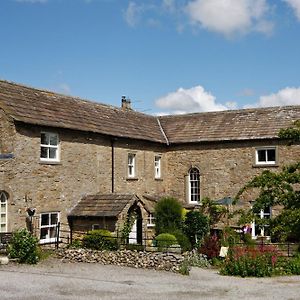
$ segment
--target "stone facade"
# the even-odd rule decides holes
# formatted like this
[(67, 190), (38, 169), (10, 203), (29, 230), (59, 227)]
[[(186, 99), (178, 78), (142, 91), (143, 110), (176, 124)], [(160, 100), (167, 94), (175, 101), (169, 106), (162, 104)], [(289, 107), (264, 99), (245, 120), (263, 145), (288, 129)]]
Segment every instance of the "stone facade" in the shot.
[[(112, 107), (59, 95), (0, 81), (0, 170), (0, 192), (4, 191), (8, 195), (7, 210), (3, 218), (7, 218), (5, 231), (10, 232), (25, 225), (28, 218), (27, 208), (35, 208), (33, 224), (38, 236), (40, 223), (39, 216), (43, 213), (59, 213), (59, 220), (63, 226), (68, 226), (68, 214), (85, 195), (117, 193), (122, 194), (133, 194), (138, 197), (143, 221), (143, 236), (147, 237), (153, 234), (153, 227), (147, 231), (147, 219), (151, 211), (141, 204), (146, 197), (158, 198), (163, 195), (169, 195), (177, 198), (186, 206), (192, 208), (198, 204), (190, 205), (188, 197), (189, 183), (189, 171), (194, 167), (198, 169), (200, 174), (200, 190), (201, 198), (208, 197), (215, 200), (229, 196), (233, 197), (245, 183), (265, 169), (278, 170), (285, 164), (296, 162), (300, 156), (300, 144), (288, 146), (277, 138), (278, 128), (291, 126), (293, 120), (300, 118), (300, 110), (298, 106), (292, 107), (209, 113), (180, 116), (156, 117), (144, 115), (130, 110), (125, 111)], [(41, 161), (41, 132), (56, 133), (59, 138), (58, 150), (60, 158), (56, 161)], [(269, 165), (257, 165), (255, 161), (256, 149), (270, 146), (276, 149), (276, 163)], [(128, 176), (128, 154), (135, 155), (135, 176)], [(155, 178), (155, 165), (154, 161), (156, 156), (161, 158), (161, 178)], [(131, 207), (127, 207), (117, 220), (124, 222)], [(248, 206), (253, 196), (244, 199), (244, 205)], [(110, 223), (110, 228), (121, 225)], [(92, 220), (88, 220), (87, 225), (92, 226)], [(264, 125), (267, 116), (268, 125)], [(29, 103), (33, 104), (32, 108), (28, 107)], [(221, 128), (226, 128), (225, 134)]]
[[(294, 163), (300, 158), (300, 145), (295, 145), (287, 146), (284, 142), (271, 140), (252, 140), (254, 141), (235, 142), (200, 144), (183, 145), (171, 147), (167, 154), (168, 170), (172, 175), (168, 177), (167, 188), (169, 194), (177, 198), (184, 204), (188, 204), (187, 190), (188, 176), (189, 170), (193, 167), (199, 168), (200, 174), (200, 186), (201, 198), (208, 197), (214, 200), (226, 197), (234, 197), (240, 189), (242, 187), (255, 176), (259, 174), (264, 170), (268, 169), (273, 171), (280, 170), (283, 165)], [(255, 162), (256, 149), (259, 149), (270, 146), (275, 147), (277, 152), (277, 160), (276, 164), (267, 166), (261, 165), (257, 165)], [(253, 200), (253, 195), (248, 195), (250, 196), (244, 200), (247, 201)]]
[[(8, 203), (8, 224), (7, 231), (11, 231), (24, 226), (27, 215), (26, 208), (31, 207), (36, 209), (35, 217), (45, 212), (60, 212), (60, 221), (63, 225), (68, 223), (67, 216), (70, 211), (84, 195), (100, 193), (112, 193), (112, 146), (110, 137), (70, 130), (29, 125), (21, 123), (11, 124), (7, 122), (1, 122), (2, 127), (6, 126), (10, 130), (2, 130), (3, 149), (2, 153), (13, 153), (13, 158), (0, 160), (1, 174), (1, 184), (0, 189), (7, 192), (9, 196)], [(159, 145), (132, 140), (114, 140), (113, 150), (114, 154), (114, 192), (133, 193), (141, 198), (145, 194), (159, 194), (166, 193), (166, 180), (162, 178), (158, 180), (154, 178), (154, 155), (161, 155), (163, 174), (166, 173), (167, 163), (165, 157), (165, 149)], [(60, 161), (56, 163), (49, 163), (40, 161), (40, 148), (41, 132), (51, 132), (58, 133), (60, 141)], [(133, 179), (127, 177), (127, 161), (128, 153), (134, 153), (136, 157), (136, 175)], [(144, 226), (146, 229), (147, 215), (143, 211)], [(34, 218), (35, 229), (39, 227), (39, 220)]]

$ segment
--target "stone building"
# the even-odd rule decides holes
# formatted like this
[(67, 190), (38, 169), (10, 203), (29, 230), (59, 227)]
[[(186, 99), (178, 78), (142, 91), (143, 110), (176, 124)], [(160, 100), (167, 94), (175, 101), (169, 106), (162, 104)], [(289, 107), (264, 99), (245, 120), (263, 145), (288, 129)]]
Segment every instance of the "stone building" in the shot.
[[(275, 170), (285, 164), (294, 162), (300, 158), (300, 145), (287, 146), (285, 142), (278, 139), (278, 129), (290, 127), (296, 119), (300, 119), (300, 106), (293, 106), (239, 110), (156, 117), (136, 112), (131, 109), (129, 100), (123, 98), (121, 108), (97, 103), (4, 81), (0, 81), (0, 193), (1, 209), (0, 232), (9, 232), (25, 226), (29, 214), (33, 215), (32, 224), (42, 243), (55, 241), (57, 223), (74, 226), (81, 226), (85, 230), (96, 228), (107, 228), (115, 231), (132, 212), (137, 216), (132, 233), (132, 239), (138, 241), (153, 231), (153, 211), (155, 203), (161, 196), (168, 195), (173, 196), (180, 200), (187, 209), (199, 206), (203, 197), (209, 197), (215, 200), (234, 195), (250, 179), (265, 169)], [(262, 212), (262, 217), (267, 217), (272, 211)], [(266, 233), (256, 232), (254, 225), (253, 235)], [(243, 204), (249, 205), (251, 198)]]

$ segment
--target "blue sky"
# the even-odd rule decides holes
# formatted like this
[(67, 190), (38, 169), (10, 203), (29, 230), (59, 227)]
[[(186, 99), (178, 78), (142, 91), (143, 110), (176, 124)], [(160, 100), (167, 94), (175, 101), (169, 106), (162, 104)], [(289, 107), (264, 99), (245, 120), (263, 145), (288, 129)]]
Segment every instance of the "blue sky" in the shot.
[(280, 105), (300, 104), (300, 0), (137, 0), (133, 1), (121, 0), (0, 0), (0, 78), (32, 86), (118, 106), (123, 94), (132, 99), (134, 109), (152, 114), (179, 113)]

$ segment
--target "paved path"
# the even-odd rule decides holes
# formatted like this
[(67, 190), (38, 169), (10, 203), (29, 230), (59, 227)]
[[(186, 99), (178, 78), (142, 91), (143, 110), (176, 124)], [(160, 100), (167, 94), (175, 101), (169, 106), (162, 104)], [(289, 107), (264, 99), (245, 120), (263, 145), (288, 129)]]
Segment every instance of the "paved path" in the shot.
[(128, 299), (133, 300), (137, 299), (156, 300), (165, 299), (240, 299), (244, 300), (259, 299), (300, 299), (300, 276), (269, 278), (260, 279), (254, 278), (247, 279), (221, 276), (215, 270), (193, 269), (189, 277), (167, 272), (137, 269), (113, 266), (105, 266), (98, 264), (74, 263), (64, 263), (54, 258), (35, 266), (9, 264), (5, 266), (0, 266), (0, 300), (11, 299), (33, 300), (38, 299)]

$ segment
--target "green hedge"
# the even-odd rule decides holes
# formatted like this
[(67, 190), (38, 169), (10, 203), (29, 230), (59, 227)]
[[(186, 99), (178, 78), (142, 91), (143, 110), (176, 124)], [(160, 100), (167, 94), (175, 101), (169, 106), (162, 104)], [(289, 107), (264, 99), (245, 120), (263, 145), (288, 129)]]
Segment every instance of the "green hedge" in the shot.
[(162, 233), (158, 235), (155, 240), (156, 240), (158, 249), (160, 251), (167, 251), (170, 247), (171, 246), (177, 244), (177, 241), (175, 236), (171, 234), (167, 233)]
[(82, 247), (97, 250), (115, 250), (118, 248), (116, 239), (112, 237), (112, 235), (110, 231), (102, 229), (98, 229), (100, 230), (94, 230), (90, 231), (83, 237), (82, 242)]

